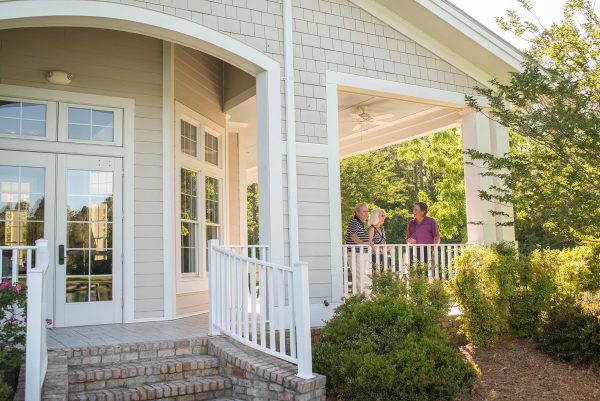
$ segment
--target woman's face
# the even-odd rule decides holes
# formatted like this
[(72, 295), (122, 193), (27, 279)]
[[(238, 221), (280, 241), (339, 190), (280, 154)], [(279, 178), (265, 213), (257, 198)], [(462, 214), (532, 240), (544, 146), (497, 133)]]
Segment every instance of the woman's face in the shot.
[(385, 222), (385, 217), (386, 217), (385, 213), (381, 212), (383, 213), (380, 213), (379, 218), (379, 223), (382, 224)]

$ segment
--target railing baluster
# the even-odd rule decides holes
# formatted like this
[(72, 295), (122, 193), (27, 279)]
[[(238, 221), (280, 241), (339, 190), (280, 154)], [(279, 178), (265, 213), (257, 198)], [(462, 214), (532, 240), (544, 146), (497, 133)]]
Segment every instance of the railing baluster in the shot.
[(268, 296), (266, 286), (267, 288), (267, 278), (266, 273), (267, 267), (263, 265), (259, 265), (259, 282), (260, 314), (260, 342), (261, 348), (266, 349), (266, 330), (267, 308), (267, 300)]
[(350, 271), (348, 263), (348, 249), (345, 245), (342, 248), (342, 258), (343, 262), (342, 271), (343, 295), (344, 298), (348, 296), (349, 289), (348, 288), (348, 275)]
[(246, 340), (250, 339), (249, 332), (249, 325), (248, 312), (249, 314), (248, 301), (250, 288), (249, 287), (249, 262), (242, 260), (240, 262), (242, 266), (242, 290), (243, 298), (242, 302), (243, 310), (243, 335)]
[(352, 295), (358, 294), (357, 293), (357, 270), (358, 266), (356, 266), (356, 249), (355, 247), (351, 247), (351, 259), (350, 264), (351, 268), (352, 286)]
[(279, 352), (286, 354), (285, 353), (285, 320), (285, 296), (284, 291), (285, 287), (285, 283), (283, 271), (278, 269), (277, 274), (278, 278), (276, 287), (278, 296), (279, 316), (278, 315), (279, 341)]
[(293, 273), (289, 272), (285, 272), (288, 279), (288, 289), (289, 310), (288, 312), (289, 322), (290, 354), (291, 358), (297, 358), (296, 339), (297, 332), (296, 331), (296, 325), (294, 319), (297, 313), (296, 308), (295, 302), (293, 302), (295, 298), (294, 292), (293, 277)]
[(433, 245), (434, 259), (433, 257), (434, 261), (435, 277), (436, 279), (440, 279), (442, 278), (439, 274), (439, 245)]
[(274, 351), (275, 349), (275, 330), (276, 328), (275, 321), (274, 302), (275, 304), (274, 294), (276, 282), (276, 278), (274, 276), (274, 271), (272, 268), (268, 268), (267, 273), (267, 278), (269, 285), (267, 286), (268, 296), (268, 307), (269, 329), (268, 327), (269, 335), (269, 344), (268, 348)]
[(254, 344), (258, 344), (257, 337), (257, 308), (256, 277), (256, 263), (250, 262), (250, 277), (251, 313), (251, 331), (252, 341)]
[(12, 256), (11, 263), (12, 261), (11, 276), (11, 283), (14, 285), (18, 283), (18, 250), (13, 248), (12, 252)]

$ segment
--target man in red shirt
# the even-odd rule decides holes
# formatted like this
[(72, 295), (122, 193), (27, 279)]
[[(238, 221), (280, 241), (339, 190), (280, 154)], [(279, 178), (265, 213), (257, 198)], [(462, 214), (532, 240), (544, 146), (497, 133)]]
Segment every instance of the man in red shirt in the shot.
[(415, 202), (413, 206), (413, 214), (414, 218), (408, 223), (406, 231), (406, 240), (408, 244), (438, 244), (440, 241), (439, 229), (436, 221), (426, 215), (428, 210), (427, 205), (423, 202)]

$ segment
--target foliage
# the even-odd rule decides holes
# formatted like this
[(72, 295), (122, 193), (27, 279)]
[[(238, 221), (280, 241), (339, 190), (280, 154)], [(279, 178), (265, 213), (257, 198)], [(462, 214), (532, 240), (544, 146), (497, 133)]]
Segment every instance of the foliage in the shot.
[[(490, 107), (490, 117), (511, 129), (511, 154), (500, 157), (473, 151), (468, 152), (472, 158), (477, 159), (489, 169), (488, 175), (497, 177), (501, 184), (482, 194), (484, 198), (501, 203), (514, 204), (517, 239), (525, 246), (523, 250), (527, 253), (538, 245), (544, 246), (563, 247), (588, 241), (597, 242), (600, 225), (600, 68), (600, 23), (589, 0), (569, 0), (565, 3), (563, 20), (546, 28), (520, 18), (516, 12), (510, 11), (507, 19), (497, 19), (501, 27), (528, 41), (529, 45), (521, 71), (511, 74), (510, 83), (491, 80), (491, 88), (476, 88), (477, 93), (485, 97)], [(480, 110), (474, 97), (467, 97), (468, 104)], [(522, 6), (533, 14), (529, 1), (521, 0)]]
[(510, 308), (511, 300), (517, 292), (519, 277), (517, 271), (519, 262), (516, 256), (516, 250), (509, 244), (502, 243), (491, 246), (467, 248), (460, 257), (454, 259), (453, 264), (455, 271), (455, 276), (451, 282), (451, 286), (456, 301), (462, 310), (462, 331), (469, 341), (477, 345), (486, 346), (496, 341), (501, 334), (507, 330), (509, 326)]
[(247, 221), (248, 245), (256, 245), (260, 243), (259, 238), (259, 222), (258, 199), (258, 184), (255, 183), (247, 186)]
[(417, 199), (429, 203), (429, 215), (437, 220), (442, 238), (449, 242), (462, 242), (466, 237), (466, 218), (463, 171), (462, 141), (460, 133), (455, 130), (448, 130), (401, 144), (372, 152), (343, 159), (340, 166), (341, 182), (342, 214), (343, 223), (347, 223), (352, 216), (356, 203), (365, 203), (371, 208), (382, 208), (387, 211), (386, 232), (389, 243), (403, 243), (406, 224), (411, 218), (412, 205)]
[(13, 285), (7, 281), (3, 281), (0, 285), (0, 331), (2, 334), (0, 337), (0, 373), (9, 371), (20, 366), (22, 360), (26, 334), (25, 326), (24, 311), (26, 296), (25, 292), (20, 285)]
[(8, 401), (12, 400), (13, 392), (13, 390), (11, 386), (2, 380), (2, 377), (0, 377), (0, 401)]
[(345, 400), (435, 400), (452, 399), (456, 394), (469, 391), (477, 375), (476, 369), (464, 360), (458, 350), (451, 346), (447, 335), (437, 324), (440, 318), (448, 312), (449, 299), (440, 283), (428, 285), (427, 279), (416, 271), (409, 279), (399, 279), (392, 273), (382, 273), (374, 276), (371, 297), (360, 295), (349, 298), (336, 310), (335, 315), (324, 328), (314, 352), (315, 369), (327, 376), (328, 392)]
[(542, 326), (542, 331), (538, 340), (540, 349), (556, 356), (563, 360), (570, 362), (600, 366), (600, 291), (593, 293), (582, 293), (576, 298), (566, 304), (553, 309), (550, 313), (548, 319)]

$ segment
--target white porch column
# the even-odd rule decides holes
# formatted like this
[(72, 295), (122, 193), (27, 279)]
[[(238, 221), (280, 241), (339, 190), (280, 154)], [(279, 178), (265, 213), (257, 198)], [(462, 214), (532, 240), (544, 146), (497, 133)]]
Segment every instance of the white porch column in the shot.
[(266, 71), (256, 75), (257, 126), (258, 186), (259, 194), (259, 231), (260, 243), (270, 246), (271, 262), (284, 264), (283, 191), (282, 177), (283, 163), (282, 154), (280, 74)]
[[(468, 243), (474, 243), (487, 244), (496, 242), (497, 238), (496, 233), (495, 217), (489, 212), (495, 208), (491, 202), (480, 199), (479, 191), (488, 191), (494, 180), (490, 177), (485, 177), (480, 174), (486, 170), (480, 167), (481, 162), (475, 161), (474, 165), (466, 164), (472, 160), (465, 154), (464, 175), (466, 206)], [(492, 153), (492, 133), (488, 117), (479, 112), (472, 112), (464, 117), (462, 122), (463, 150), (471, 149), (486, 153)]]
[[(495, 210), (504, 213), (508, 215), (508, 217), (500, 216), (501, 215), (495, 216), (496, 230), (496, 241), (506, 241), (510, 242), (515, 241), (515, 234), (514, 225), (506, 226), (502, 225), (498, 225), (499, 223), (510, 222), (514, 220), (513, 205), (495, 204)], [(497, 157), (504, 157), (509, 151), (509, 137), (508, 128), (494, 121), (490, 121), (491, 133), (492, 154)], [(502, 186), (502, 181), (497, 178), (493, 178), (493, 185), (497, 187)]]

